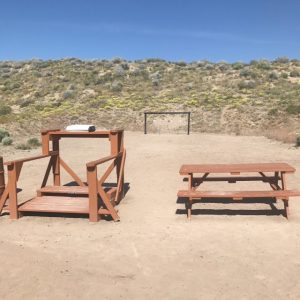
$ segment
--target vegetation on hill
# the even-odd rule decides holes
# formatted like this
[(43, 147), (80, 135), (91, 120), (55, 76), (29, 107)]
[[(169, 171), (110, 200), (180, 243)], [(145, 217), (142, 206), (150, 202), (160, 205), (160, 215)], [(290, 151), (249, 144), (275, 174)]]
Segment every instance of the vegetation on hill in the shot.
[(214, 63), (206, 61), (187, 62), (171, 62), (159, 59), (151, 59), (132, 61), (127, 61), (120, 59), (83, 61), (75, 58), (59, 60), (4, 61), (0, 62), (0, 125), (7, 128), (19, 124), (20, 128), (36, 130), (42, 126), (61, 126), (71, 122), (91, 121), (104, 127), (122, 127), (133, 130), (142, 129), (142, 112), (146, 110), (158, 111), (165, 110), (185, 110), (192, 111), (192, 131), (243, 133), (261, 133), (282, 130), (289, 134), (297, 135), (299, 131), (300, 99), (300, 61), (283, 57), (273, 61), (259, 60), (248, 63), (237, 62), (232, 64), (224, 62)]

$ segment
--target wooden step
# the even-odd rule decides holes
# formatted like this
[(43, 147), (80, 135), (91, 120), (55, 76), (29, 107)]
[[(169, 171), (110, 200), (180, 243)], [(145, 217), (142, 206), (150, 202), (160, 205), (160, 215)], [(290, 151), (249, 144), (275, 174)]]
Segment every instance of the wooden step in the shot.
[[(37, 191), (38, 196), (49, 195), (79, 195), (88, 196), (88, 186), (83, 186), (85, 187), (79, 186), (45, 186)], [(105, 190), (109, 198), (109, 199), (113, 200), (115, 198), (117, 189), (116, 187), (111, 187), (113, 188), (105, 188)]]
[(89, 199), (86, 197), (73, 197), (51, 196), (43, 196), (41, 197), (36, 197), (24, 203), (19, 206), (18, 210), (22, 212), (39, 212), (60, 213), (66, 213), (89, 214)]
[(180, 190), (177, 194), (178, 197), (199, 199), (197, 198), (231, 198), (235, 199), (252, 198), (285, 198), (297, 196), (300, 196), (300, 191), (293, 190), (289, 190), (259, 191), (198, 191)]
[(85, 187), (79, 186), (45, 186), (37, 191), (38, 195), (50, 194), (54, 194), (73, 195), (88, 195), (88, 186), (83, 186)]

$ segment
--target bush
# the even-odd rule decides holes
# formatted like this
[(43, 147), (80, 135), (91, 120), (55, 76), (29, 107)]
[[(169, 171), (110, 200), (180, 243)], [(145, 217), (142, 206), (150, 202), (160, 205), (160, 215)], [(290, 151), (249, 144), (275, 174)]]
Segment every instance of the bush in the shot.
[(232, 68), (235, 70), (239, 70), (243, 68), (245, 65), (244, 63), (240, 62), (236, 62), (232, 64)]
[(240, 81), (238, 84), (239, 89), (252, 89), (256, 87), (256, 83), (253, 81)]
[(284, 64), (289, 63), (289, 58), (287, 57), (279, 57), (275, 59), (274, 62), (279, 63), (280, 63)]
[(118, 64), (122, 62), (122, 58), (118, 57), (114, 58), (113, 57), (112, 61), (114, 64)]
[(286, 111), (290, 114), (300, 114), (300, 105), (297, 105), (291, 104), (287, 107)]
[(179, 62), (174, 63), (179, 66), (183, 67), (187, 66), (187, 63), (183, 61), (179, 61)]
[(16, 145), (16, 147), (15, 148), (19, 150), (29, 150), (32, 148), (28, 145), (23, 143), (24, 144), (20, 144)]
[(128, 63), (124, 63), (126, 62), (122, 63), (121, 64), (122, 68), (125, 70), (129, 70), (129, 66)]
[(36, 148), (40, 146), (41, 146), (41, 144), (38, 138), (30, 138), (29, 140), (28, 138), (27, 145), (32, 148)]
[(300, 145), (300, 137), (299, 135), (296, 139), (296, 146), (299, 147)]
[(265, 60), (259, 60), (261, 61), (256, 61), (258, 62), (254, 65), (259, 69), (265, 70), (269, 70), (271, 69), (271, 65), (269, 61)]
[(152, 79), (152, 85), (155, 86), (159, 86), (160, 82), (160, 80), (156, 78), (154, 79)]
[(159, 72), (159, 71), (156, 72), (149, 75), (151, 76), (149, 76), (151, 80), (160, 80), (162, 76), (161, 75)]
[(2, 128), (0, 128), (0, 142), (4, 139), (2, 138), (9, 137), (10, 136), (9, 132), (6, 130)]
[(300, 71), (296, 70), (294, 70), (290, 72), (290, 77), (300, 77)]
[(117, 81), (114, 81), (111, 85), (111, 87), (112, 91), (117, 92), (123, 91), (122, 90), (123, 86), (121, 82)]
[(278, 111), (278, 109), (277, 108), (273, 108), (269, 110), (268, 114), (269, 116), (273, 116), (277, 115)]
[(269, 79), (273, 80), (277, 80), (279, 77), (278, 73), (274, 71), (269, 74)]
[(12, 112), (12, 108), (10, 106), (6, 105), (1, 105), (0, 108), (0, 116), (7, 115), (11, 113)]
[(34, 103), (34, 100), (28, 99), (24, 99), (20, 101), (20, 108), (23, 108), (29, 106), (29, 105)]
[(7, 136), (2, 139), (2, 143), (4, 146), (8, 146), (12, 144), (13, 143), (13, 139), (11, 137)]
[(63, 99), (65, 100), (73, 97), (74, 96), (74, 92), (72, 90), (68, 90), (64, 92), (63, 95)]
[(240, 71), (240, 76), (245, 77), (252, 77), (254, 73), (249, 68), (245, 68)]
[(121, 77), (125, 75), (126, 73), (126, 72), (122, 66), (120, 65), (116, 65), (114, 68), (114, 72), (115, 76)]

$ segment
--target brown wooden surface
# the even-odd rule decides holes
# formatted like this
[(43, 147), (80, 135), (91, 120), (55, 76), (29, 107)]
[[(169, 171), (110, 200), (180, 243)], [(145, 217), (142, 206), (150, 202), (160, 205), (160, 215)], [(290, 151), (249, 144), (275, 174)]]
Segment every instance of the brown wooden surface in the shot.
[(69, 131), (62, 130), (58, 131), (50, 131), (48, 132), (51, 137), (57, 136), (55, 137), (75, 137), (73, 138), (80, 137), (92, 137), (90, 138), (97, 137), (95, 138), (104, 137), (108, 137), (110, 134), (115, 132), (116, 133), (123, 132), (123, 130), (107, 130), (90, 132), (80, 131)]
[(184, 190), (180, 190), (177, 195), (178, 197), (191, 198), (247, 198), (273, 198), (271, 197), (285, 198), (295, 196), (300, 196), (300, 191), (292, 190), (281, 190), (259, 191), (198, 191), (190, 190), (192, 191)]
[(115, 155), (112, 155), (104, 157), (100, 159), (93, 161), (87, 163), (86, 166), (89, 168), (93, 168), (100, 164), (104, 163), (108, 161), (116, 158), (121, 156), (123, 152), (121, 152)]
[(43, 196), (34, 198), (19, 206), (18, 210), (22, 212), (39, 212), (60, 213), (78, 213), (89, 214), (89, 202), (88, 197), (72, 197), (50, 196)]
[[(82, 213), (89, 214), (89, 219), (94, 222), (99, 220), (99, 214), (107, 214), (112, 216), (113, 220), (118, 221), (119, 217), (114, 207), (116, 204), (116, 198), (119, 199), (119, 195), (123, 195), (124, 174), (125, 152), (123, 145), (123, 140), (124, 134), (123, 130), (117, 130), (86, 132), (79, 131), (75, 132), (60, 130), (42, 130), (42, 155), (12, 161), (5, 163), (8, 167), (8, 183), (2, 197), (0, 196), (0, 215), (9, 195), (9, 208), (10, 218), (15, 219), (19, 218), (19, 212), (23, 212), (28, 211), (32, 212), (75, 213)], [(64, 161), (60, 156), (60, 149), (59, 145), (60, 139), (65, 137), (72, 137), (76, 138), (85, 137), (90, 137), (105, 138), (109, 139), (111, 146), (111, 155), (91, 162), (87, 164), (87, 177), (88, 187), (78, 176)], [(23, 163), (30, 161), (48, 157), (51, 157), (42, 181), (41, 187), (37, 192), (37, 197), (30, 200), (18, 206), (17, 187), (17, 183), (22, 169)], [(61, 186), (61, 167), (69, 173), (80, 186)], [(117, 177), (116, 187), (107, 188), (104, 183), (113, 170), (115, 168)], [(105, 170), (100, 179), (97, 176), (97, 165), (110, 160), (113, 160), (110, 166)], [(53, 182), (54, 186), (46, 186), (51, 169), (53, 173)]]
[(38, 190), (39, 192), (44, 193), (63, 194), (73, 194), (84, 195), (88, 195), (88, 187), (86, 186), (46, 186)]
[(3, 163), (6, 165), (10, 165), (14, 163), (15, 164), (27, 162), (39, 159), (46, 158), (46, 157), (58, 155), (58, 152), (56, 151), (52, 151), (54, 152), (51, 152), (47, 155), (39, 155), (31, 157), (21, 159), (13, 160), (15, 161), (10, 161)]
[(187, 175), (191, 173), (233, 173), (231, 174), (258, 172), (282, 172), (293, 173), (295, 172), (295, 168), (286, 163), (251, 163), (249, 164), (190, 164), (182, 165), (179, 173), (182, 175)]
[(60, 156), (59, 160), (60, 164), (69, 175), (75, 180), (78, 185), (84, 187), (85, 185), (84, 183), (80, 178), (67, 164)]
[(0, 155), (0, 199), (5, 189), (5, 177), (4, 172), (3, 159)]

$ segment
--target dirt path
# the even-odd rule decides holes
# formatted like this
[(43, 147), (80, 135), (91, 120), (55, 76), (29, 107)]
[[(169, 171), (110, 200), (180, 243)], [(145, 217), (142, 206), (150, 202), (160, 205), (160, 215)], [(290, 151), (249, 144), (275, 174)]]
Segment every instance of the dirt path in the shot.
[[(130, 189), (119, 207), (121, 222), (116, 223), (104, 221), (94, 224), (80, 218), (38, 217), (24, 217), (17, 221), (12, 221), (6, 216), (0, 217), (0, 299), (195, 299), (300, 299), (300, 198), (290, 200), (291, 218), (288, 222), (283, 216), (265, 214), (271, 208), (265, 204), (237, 204), (233, 205), (211, 204), (197, 204), (197, 207), (238, 210), (237, 214), (214, 214), (194, 215), (190, 223), (183, 214), (176, 214), (177, 209), (183, 209), (184, 205), (176, 202), (176, 191), (186, 185), (178, 173), (181, 163), (227, 163), (250, 162), (288, 162), (297, 168), (298, 172), (288, 178), (288, 187), (300, 189), (300, 149), (261, 137), (248, 137), (198, 134), (187, 135), (148, 135), (126, 132), (125, 140), (128, 156), (126, 168), (126, 181), (130, 183)], [(65, 142), (64, 156), (84, 177), (85, 173), (81, 159), (83, 154), (90, 160), (98, 156), (95, 149), (99, 149), (100, 154), (107, 152), (107, 145), (103, 148), (93, 139), (90, 144), (69, 140)], [(42, 167), (47, 163), (38, 161), (33, 164), (25, 165), (19, 186), (24, 188), (23, 197), (31, 196), (39, 185)], [(30, 153), (15, 153), (5, 159), (38, 153), (38, 149)], [(251, 210), (266, 210), (259, 214), (250, 214)]]

